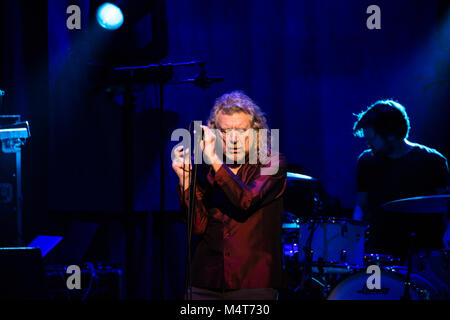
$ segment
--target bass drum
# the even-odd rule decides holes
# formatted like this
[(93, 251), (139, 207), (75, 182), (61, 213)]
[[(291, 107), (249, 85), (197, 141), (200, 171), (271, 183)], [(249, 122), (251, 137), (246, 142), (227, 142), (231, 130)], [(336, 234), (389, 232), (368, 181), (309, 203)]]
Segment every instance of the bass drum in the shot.
[[(373, 273), (366, 273), (366, 268), (345, 278), (336, 285), (331, 291), (328, 296), (327, 300), (401, 300), (404, 295), (404, 286), (406, 275), (406, 269), (402, 267), (382, 267), (380, 270), (380, 289), (368, 289), (366, 282)], [(411, 280), (410, 295), (412, 300), (435, 300), (438, 296), (438, 292), (433, 284), (422, 276), (416, 273), (411, 273)]]
[(413, 256), (412, 267), (413, 272), (423, 274), (436, 285), (440, 293), (441, 300), (450, 300), (450, 250), (445, 249), (436, 251), (424, 250), (416, 252)]

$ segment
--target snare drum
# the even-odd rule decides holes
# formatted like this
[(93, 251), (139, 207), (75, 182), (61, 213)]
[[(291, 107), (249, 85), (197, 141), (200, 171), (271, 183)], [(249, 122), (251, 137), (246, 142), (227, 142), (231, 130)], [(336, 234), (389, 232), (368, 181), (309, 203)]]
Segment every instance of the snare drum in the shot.
[[(404, 295), (404, 288), (406, 276), (406, 268), (400, 267), (380, 267), (380, 289), (375, 288), (369, 289), (366, 283), (373, 273), (367, 273), (365, 269), (361, 269), (353, 274), (345, 278), (336, 285), (330, 292), (327, 299), (330, 300), (400, 300)], [(438, 298), (438, 292), (435, 286), (426, 278), (416, 273), (411, 273), (411, 283), (409, 291), (412, 300), (431, 300)]]
[[(367, 225), (361, 222), (342, 218), (320, 217), (322, 218), (312, 218), (304, 220), (300, 222), (299, 237), (299, 249), (307, 248), (309, 236), (312, 234), (311, 244), (313, 265), (344, 265), (362, 266), (364, 262), (364, 254), (365, 232)], [(301, 263), (305, 263), (306, 255), (304, 250), (299, 250), (298, 258)]]

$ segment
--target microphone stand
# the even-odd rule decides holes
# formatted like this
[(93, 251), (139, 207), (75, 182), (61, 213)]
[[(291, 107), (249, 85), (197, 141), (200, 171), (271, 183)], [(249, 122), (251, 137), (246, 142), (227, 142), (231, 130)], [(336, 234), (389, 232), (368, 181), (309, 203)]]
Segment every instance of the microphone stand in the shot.
[(411, 300), (411, 295), (410, 291), (411, 283), (411, 277), (412, 261), (412, 257), (414, 250), (414, 245), (415, 233), (411, 232), (409, 241), (410, 239), (408, 254), (407, 271), (406, 278), (404, 284), (404, 289), (403, 296), (401, 296), (400, 300)]
[(317, 221), (313, 220), (312, 224), (310, 228), (310, 232), (307, 239), (305, 246), (302, 248), (305, 254), (305, 259), (303, 272), (301, 281), (300, 286), (301, 293), (299, 294), (303, 297), (304, 293), (305, 286), (311, 276), (312, 272), (312, 265), (313, 255), (312, 242), (313, 236), (319, 224)]
[[(126, 258), (126, 268), (129, 274), (133, 274), (136, 270), (132, 270), (134, 243), (133, 239), (134, 233), (133, 229), (134, 225), (132, 222), (134, 218), (134, 187), (133, 183), (134, 169), (133, 144), (132, 123), (135, 107), (133, 89), (133, 85), (138, 85), (154, 83), (158, 83), (159, 87), (159, 107), (160, 113), (159, 120), (160, 124), (159, 128), (161, 140), (159, 145), (160, 157), (160, 201), (159, 214), (157, 218), (158, 229), (160, 233), (161, 287), (161, 298), (165, 301), (165, 271), (164, 238), (165, 222), (164, 218), (165, 204), (165, 187), (164, 174), (165, 170), (164, 159), (164, 143), (163, 139), (164, 131), (164, 85), (169, 84), (178, 84), (193, 83), (194, 85), (203, 89), (209, 88), (211, 84), (218, 82), (224, 81), (224, 78), (216, 77), (208, 77), (206, 73), (204, 60), (182, 63), (172, 63), (131, 67), (118, 67), (100, 74), (100, 80), (113, 85), (118, 83), (123, 85), (124, 89), (123, 93), (124, 97), (123, 110), (123, 130), (124, 140), (123, 144), (124, 150), (124, 187), (123, 192), (124, 196), (125, 216)], [(187, 66), (200, 66), (200, 73), (193, 79), (189, 79), (178, 81), (173, 81), (175, 68)], [(190, 241), (192, 225), (192, 214), (188, 223), (188, 250), (190, 250)], [(195, 195), (195, 188), (189, 201), (193, 201), (190, 207), (190, 211), (194, 211), (195, 205), (194, 197)], [(130, 281), (127, 281), (127, 290), (129, 293), (135, 290)], [(196, 183), (196, 172), (197, 168), (195, 164), (193, 186), (194, 187)]]
[[(186, 272), (185, 300), (192, 300), (191, 268), (191, 242), (192, 238), (193, 218), (195, 214), (195, 209), (196, 191), (197, 183), (198, 161), (195, 161), (200, 154), (201, 157), (201, 150), (200, 145), (202, 134), (201, 136), (202, 131), (200, 128), (200, 135), (194, 135), (194, 149), (195, 157), (194, 155), (193, 175), (189, 177), (189, 205), (188, 209), (187, 230), (188, 237), (187, 244)], [(189, 133), (191, 134), (191, 123), (189, 127)], [(192, 158), (189, 154), (189, 156), (192, 161)]]

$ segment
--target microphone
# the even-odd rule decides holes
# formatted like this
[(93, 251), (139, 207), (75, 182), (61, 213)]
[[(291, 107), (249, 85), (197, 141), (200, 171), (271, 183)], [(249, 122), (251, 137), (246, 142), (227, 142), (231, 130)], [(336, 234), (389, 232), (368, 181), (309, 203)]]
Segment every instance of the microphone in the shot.
[(209, 88), (212, 84), (220, 82), (223, 82), (225, 79), (222, 77), (208, 77), (206, 71), (204, 62), (200, 62), (199, 64), (200, 68), (200, 72), (192, 79), (190, 79), (182, 80), (181, 83), (193, 83), (194, 85), (203, 89), (205, 89)]
[(201, 62), (203, 63), (200, 63), (200, 70), (199, 74), (195, 76), (194, 81), (194, 85), (203, 89), (209, 88), (213, 83), (221, 82), (225, 81), (223, 77), (208, 77), (206, 71), (205, 66), (205, 62)]
[(193, 151), (194, 163), (197, 165), (202, 158), (201, 141), (205, 139), (203, 139), (204, 135), (204, 131), (202, 127), (201, 126), (202, 121), (194, 121), (190, 123), (194, 125), (194, 147), (192, 151)]
[(209, 88), (212, 84), (225, 81), (223, 77), (209, 77), (200, 73), (200, 74), (195, 77), (193, 82), (195, 86), (199, 87), (203, 89)]

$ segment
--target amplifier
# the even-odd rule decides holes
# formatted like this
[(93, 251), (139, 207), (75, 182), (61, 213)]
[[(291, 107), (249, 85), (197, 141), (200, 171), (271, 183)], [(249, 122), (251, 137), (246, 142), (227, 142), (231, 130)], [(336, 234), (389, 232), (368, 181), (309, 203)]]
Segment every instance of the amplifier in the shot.
[(22, 245), (23, 241), (22, 232), (22, 189), (21, 178), (22, 174), (21, 165), (21, 148), (30, 136), (30, 132), (28, 122), (20, 122), (20, 115), (0, 115), (0, 246), (13, 246)]

